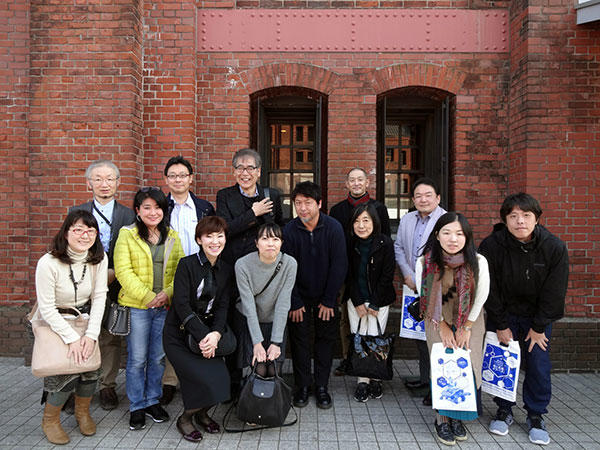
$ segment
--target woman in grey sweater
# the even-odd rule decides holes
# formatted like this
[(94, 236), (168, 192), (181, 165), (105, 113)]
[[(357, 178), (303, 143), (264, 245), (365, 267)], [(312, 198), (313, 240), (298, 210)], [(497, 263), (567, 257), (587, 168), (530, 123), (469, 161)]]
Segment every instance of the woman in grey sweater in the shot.
[(296, 276), (297, 264), (294, 258), (280, 252), (282, 241), (282, 232), (278, 224), (263, 224), (259, 229), (256, 242), (258, 250), (239, 259), (235, 265), (236, 279), (241, 301), (237, 305), (237, 311), (245, 317), (247, 326), (240, 334), (240, 367), (247, 367), (258, 363), (257, 373), (267, 375), (267, 361), (283, 362), (285, 355), (285, 328), (291, 300), (291, 295)]

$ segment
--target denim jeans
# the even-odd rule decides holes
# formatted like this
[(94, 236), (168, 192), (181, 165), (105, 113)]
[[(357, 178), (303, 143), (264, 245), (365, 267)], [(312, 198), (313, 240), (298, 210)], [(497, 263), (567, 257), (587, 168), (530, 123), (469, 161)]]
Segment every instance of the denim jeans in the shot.
[[(514, 339), (525, 345), (521, 355), (525, 363), (525, 370), (523, 388), (523, 395), (524, 407), (527, 411), (529, 415), (538, 415), (547, 414), (547, 407), (551, 399), (551, 365), (549, 351), (550, 353), (550, 342), (545, 352), (536, 344), (531, 352), (527, 352), (531, 341), (523, 341), (531, 328), (532, 319), (510, 315), (508, 317), (508, 324)], [(517, 404), (495, 396), (494, 400), (498, 406), (507, 409)], [(544, 331), (546, 337), (550, 340), (552, 329), (552, 324), (548, 324)], [(494, 324), (488, 323), (488, 330), (495, 331)], [(524, 376), (522, 372), (520, 376)]]
[(131, 325), (130, 333), (127, 337), (128, 356), (126, 370), (126, 390), (130, 403), (130, 411), (135, 411), (158, 403), (162, 393), (162, 381), (165, 365), (164, 359), (165, 355), (162, 344), (162, 337), (164, 324), (167, 313), (166, 308), (140, 309), (131, 307), (130, 311)]

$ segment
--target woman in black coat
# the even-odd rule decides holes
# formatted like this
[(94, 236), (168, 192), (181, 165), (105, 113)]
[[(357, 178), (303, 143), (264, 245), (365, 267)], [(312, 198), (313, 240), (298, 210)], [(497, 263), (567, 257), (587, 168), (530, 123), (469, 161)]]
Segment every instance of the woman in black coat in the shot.
[[(232, 268), (219, 257), (225, 245), (226, 221), (219, 217), (211, 216), (204, 218), (197, 224), (195, 237), (200, 247), (199, 252), (181, 259), (177, 268), (174, 281), (174, 294), (164, 327), (163, 343), (166, 354), (173, 366), (180, 381), (184, 410), (183, 414), (178, 418), (177, 427), (187, 441), (198, 442), (203, 438), (197, 426), (202, 426), (207, 433), (219, 433), (220, 426), (208, 416), (207, 410), (214, 405), (230, 399), (230, 383), (229, 374), (223, 358), (214, 356), (224, 331), (231, 295), (231, 287), (235, 284)], [(190, 333), (198, 344), (199, 352), (195, 353), (188, 348), (186, 341), (186, 332)]]
[[(393, 283), (395, 267), (395, 260), (393, 242), (389, 237), (381, 233), (380, 221), (376, 210), (373, 204), (361, 204), (354, 209), (350, 223), (350, 237), (348, 256), (349, 261), (344, 298), (347, 302), (351, 333), (359, 332), (364, 335), (377, 335), (384, 332), (387, 322), (389, 310), (389, 305), (395, 301), (396, 295)], [(381, 398), (383, 393), (381, 381), (359, 377), (354, 396), (355, 401), (365, 402), (370, 398)]]

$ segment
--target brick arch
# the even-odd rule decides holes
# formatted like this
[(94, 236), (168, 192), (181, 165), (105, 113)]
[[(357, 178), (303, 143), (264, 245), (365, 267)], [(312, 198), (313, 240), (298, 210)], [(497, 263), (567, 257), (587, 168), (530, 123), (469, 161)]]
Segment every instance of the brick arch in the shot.
[(306, 87), (326, 94), (330, 94), (338, 83), (339, 75), (329, 70), (314, 65), (293, 63), (282, 63), (278, 64), (265, 65), (244, 71), (238, 74), (239, 79), (237, 81), (243, 85), (249, 94), (261, 90), (274, 87), (289, 86), (295, 86)]
[(456, 95), (460, 90), (466, 78), (466, 73), (437, 64), (421, 63), (413, 63), (409, 64), (400, 64), (379, 69), (374, 72), (371, 82), (374, 90), (378, 94), (394, 89), (409, 86), (424, 86), (437, 88), (451, 93)]

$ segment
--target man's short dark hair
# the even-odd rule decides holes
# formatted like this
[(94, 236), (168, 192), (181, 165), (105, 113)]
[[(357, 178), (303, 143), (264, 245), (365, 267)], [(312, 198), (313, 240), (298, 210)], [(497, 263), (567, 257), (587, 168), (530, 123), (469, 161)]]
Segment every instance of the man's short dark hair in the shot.
[(297, 183), (295, 187), (292, 192), (291, 197), (292, 202), (295, 201), (296, 195), (302, 195), (306, 197), (313, 198), (318, 204), (321, 200), (321, 189), (319, 185), (310, 181), (306, 181)]
[(416, 189), (419, 185), (425, 185), (429, 186), (433, 188), (436, 195), (440, 195), (439, 187), (438, 186), (436, 182), (432, 179), (428, 177), (422, 177), (418, 179), (417, 179), (414, 184), (413, 184), (411, 193), (411, 197), (414, 197), (414, 193)]
[(178, 155), (171, 158), (170, 158), (166, 164), (164, 171), (164, 175), (167, 176), (169, 168), (174, 165), (179, 164), (184, 165), (188, 170), (190, 175), (193, 174), (193, 169), (191, 163), (185, 159), (182, 155)]
[(509, 195), (504, 200), (500, 210), (500, 214), (502, 221), (506, 223), (506, 218), (513, 210), (516, 206), (524, 212), (532, 212), (536, 217), (537, 221), (542, 214), (542, 210), (538, 201), (532, 196), (523, 192)]

